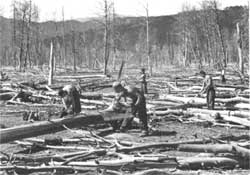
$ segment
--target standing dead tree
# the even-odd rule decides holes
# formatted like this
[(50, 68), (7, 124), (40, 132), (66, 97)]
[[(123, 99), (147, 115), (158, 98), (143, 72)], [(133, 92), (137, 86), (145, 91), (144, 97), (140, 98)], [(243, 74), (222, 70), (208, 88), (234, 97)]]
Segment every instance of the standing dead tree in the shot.
[(219, 15), (218, 6), (218, 2), (215, 0), (212, 1), (213, 10), (215, 14), (216, 24), (218, 35), (220, 40), (221, 46), (223, 57), (223, 69), (225, 69), (227, 65), (227, 61), (226, 50), (224, 41), (222, 31), (222, 27), (220, 23)]
[(14, 64), (15, 69), (16, 67), (16, 63), (17, 57), (16, 53), (17, 55), (16, 42), (16, 9), (15, 0), (13, 3), (13, 29), (12, 44), (13, 52)]
[(146, 14), (146, 38), (147, 50), (147, 54), (148, 68), (150, 76), (152, 76), (152, 65), (150, 55), (151, 51), (149, 37), (149, 10), (148, 3), (147, 3), (145, 8)]
[(50, 47), (50, 55), (49, 70), (50, 68), (49, 72), (48, 85), (52, 85), (53, 83), (53, 77), (54, 69), (53, 71), (54, 67), (53, 69), (54, 65), (54, 61), (53, 48), (53, 43), (51, 40)]
[(104, 68), (103, 72), (106, 76), (107, 73), (108, 65), (110, 50), (110, 26), (109, 13), (110, 5), (109, 5), (107, 0), (104, 0), (104, 26), (105, 24), (104, 31)]
[(242, 43), (239, 24), (238, 22), (236, 25), (237, 40), (238, 53), (239, 61), (239, 68), (241, 73), (244, 74), (244, 65), (242, 55)]

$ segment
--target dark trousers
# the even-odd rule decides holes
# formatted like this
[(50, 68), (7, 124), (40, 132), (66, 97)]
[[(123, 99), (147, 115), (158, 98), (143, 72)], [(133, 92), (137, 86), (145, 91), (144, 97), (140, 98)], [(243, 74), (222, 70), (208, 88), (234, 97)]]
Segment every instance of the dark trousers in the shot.
[(143, 130), (149, 131), (148, 130), (148, 123), (146, 109), (146, 103), (144, 102), (137, 107), (133, 106), (131, 107), (132, 116), (129, 118), (124, 119), (121, 125), (120, 129), (123, 130), (123, 129), (131, 127), (131, 126), (134, 116), (135, 118), (137, 113), (140, 120), (141, 121), (143, 126)]
[(206, 96), (207, 100), (207, 105), (208, 109), (214, 110), (212, 109), (214, 109), (215, 97), (215, 92), (214, 88), (209, 88), (207, 91), (207, 98)]
[(145, 94), (149, 93), (148, 92), (147, 87), (147, 82), (141, 82), (141, 91)]

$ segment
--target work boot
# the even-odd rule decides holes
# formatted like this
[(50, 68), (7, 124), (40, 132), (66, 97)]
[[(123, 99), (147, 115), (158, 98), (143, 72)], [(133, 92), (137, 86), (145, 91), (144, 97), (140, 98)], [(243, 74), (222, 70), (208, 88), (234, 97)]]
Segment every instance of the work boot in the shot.
[(143, 130), (140, 135), (140, 137), (144, 137), (149, 135), (148, 131), (147, 130)]

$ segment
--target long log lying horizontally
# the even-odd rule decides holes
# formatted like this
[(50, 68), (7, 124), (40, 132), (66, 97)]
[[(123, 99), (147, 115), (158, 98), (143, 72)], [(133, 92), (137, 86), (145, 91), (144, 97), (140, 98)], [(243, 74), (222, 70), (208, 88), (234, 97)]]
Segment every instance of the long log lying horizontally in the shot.
[(238, 164), (238, 161), (230, 158), (222, 157), (193, 157), (191, 158), (187, 158), (178, 160), (176, 161), (180, 164), (177, 166), (181, 169), (189, 169), (194, 170), (206, 168), (214, 168), (212, 167), (224, 168), (226, 167), (232, 169)]
[(215, 144), (211, 145), (195, 144), (181, 144), (178, 148), (179, 151), (192, 152), (199, 152), (216, 153), (225, 153), (232, 152), (233, 148), (232, 145), (226, 144)]
[(59, 119), (55, 119), (50, 121), (43, 121), (30, 124), (23, 125), (5, 129), (0, 129), (0, 143), (5, 143), (19, 139), (27, 138), (30, 137), (34, 137), (40, 135), (51, 133), (63, 130), (66, 129), (62, 126), (65, 125), (68, 127), (73, 127), (86, 126), (90, 124), (103, 123), (101, 122), (109, 121), (126, 118), (131, 116), (124, 114), (118, 114), (111, 111), (112, 112), (106, 112), (102, 111), (104, 112), (90, 112), (85, 114), (81, 114), (73, 117)]

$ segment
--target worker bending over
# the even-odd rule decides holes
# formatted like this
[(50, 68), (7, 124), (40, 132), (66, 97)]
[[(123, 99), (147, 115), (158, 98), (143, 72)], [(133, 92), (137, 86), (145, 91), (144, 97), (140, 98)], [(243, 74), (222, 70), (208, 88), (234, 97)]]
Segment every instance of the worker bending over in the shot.
[(212, 109), (212, 110), (214, 109), (215, 97), (215, 89), (212, 78), (210, 75), (206, 75), (206, 73), (202, 70), (201, 72), (200, 70), (200, 75), (204, 78), (203, 83), (202, 90), (201, 88), (200, 95), (206, 93), (207, 97), (206, 95), (207, 101), (207, 105), (208, 109)]
[(62, 102), (64, 106), (64, 108), (60, 116), (61, 117), (65, 116), (69, 114), (77, 114), (81, 112), (80, 95), (77, 89), (74, 85), (67, 85), (60, 90), (59, 89), (58, 95), (62, 98)]
[[(114, 82), (113, 84), (113, 88), (117, 95), (115, 98), (115, 101), (118, 102), (122, 99), (120, 98), (124, 98), (125, 102), (131, 107), (131, 110), (132, 116), (123, 120), (121, 126), (120, 125), (120, 130), (124, 132), (125, 131), (131, 126), (133, 118), (137, 116), (135, 115), (138, 114), (138, 116), (143, 125), (143, 130), (141, 136), (145, 136), (148, 135), (148, 125), (146, 109), (146, 101), (144, 95), (140, 90), (135, 87), (127, 86), (122, 86), (120, 82)], [(130, 104), (129, 105), (128, 100), (130, 100)]]

